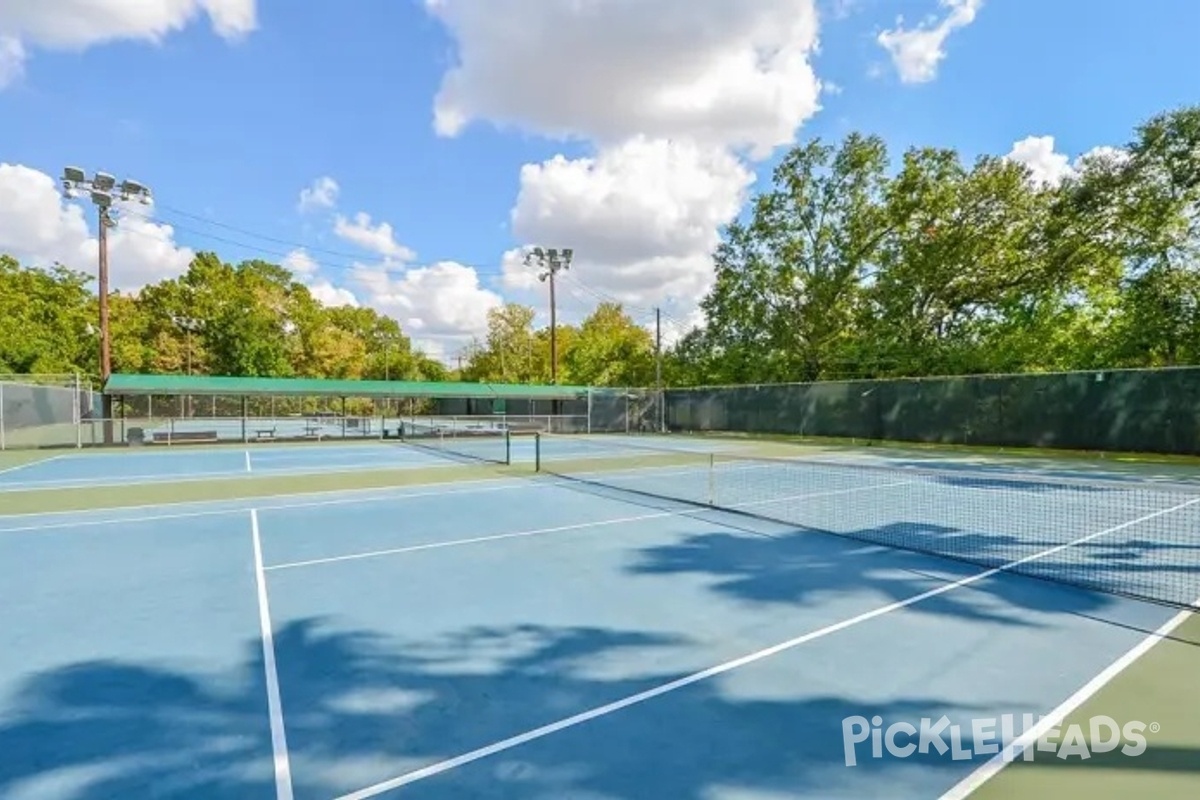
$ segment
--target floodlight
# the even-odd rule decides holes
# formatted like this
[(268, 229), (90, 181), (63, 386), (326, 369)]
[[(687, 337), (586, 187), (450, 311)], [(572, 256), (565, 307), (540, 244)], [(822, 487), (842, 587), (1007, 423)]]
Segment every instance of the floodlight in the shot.
[(92, 181), (93, 187), (102, 192), (107, 192), (113, 189), (116, 182), (115, 177), (110, 174), (101, 172), (97, 172)]
[(137, 196), (148, 193), (149, 189), (137, 181), (130, 179), (126, 179), (121, 183), (120, 190), (122, 195), (127, 198), (131, 198)]
[(94, 190), (89, 193), (94, 204), (101, 208), (108, 208), (112, 202), (112, 197), (107, 192), (103, 191)]
[(538, 246), (533, 248), (533, 252), (534, 256), (540, 260), (543, 259), (545, 254), (542, 247)]
[(63, 181), (66, 183), (82, 183), (86, 181), (86, 175), (81, 168), (67, 166), (69, 167), (64, 168), (63, 177)]
[(573, 249), (567, 248), (562, 250), (562, 254), (565, 261), (569, 263), (573, 257)]

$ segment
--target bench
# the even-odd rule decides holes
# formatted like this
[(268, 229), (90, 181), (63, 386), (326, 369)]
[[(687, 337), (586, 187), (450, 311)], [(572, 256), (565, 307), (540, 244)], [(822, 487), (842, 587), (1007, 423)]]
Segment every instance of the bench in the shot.
[(272, 440), (276, 438), (276, 431), (275, 427), (270, 429), (259, 429), (255, 430), (255, 440), (262, 440), (267, 439)]
[(153, 441), (157, 443), (205, 442), (215, 442), (219, 440), (217, 431), (213, 430), (211, 431), (190, 431), (164, 432), (157, 432), (153, 433)]

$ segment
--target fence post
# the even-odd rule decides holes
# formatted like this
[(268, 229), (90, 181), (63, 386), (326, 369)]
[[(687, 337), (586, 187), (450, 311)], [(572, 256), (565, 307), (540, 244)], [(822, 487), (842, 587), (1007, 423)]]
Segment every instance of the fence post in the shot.
[(74, 377), (73, 411), (76, 434), (76, 449), (82, 449), (82, 422), (81, 393), (79, 374), (75, 372)]
[(586, 432), (591, 435), (592, 432), (593, 397), (593, 390), (590, 386), (587, 391), (587, 415)]

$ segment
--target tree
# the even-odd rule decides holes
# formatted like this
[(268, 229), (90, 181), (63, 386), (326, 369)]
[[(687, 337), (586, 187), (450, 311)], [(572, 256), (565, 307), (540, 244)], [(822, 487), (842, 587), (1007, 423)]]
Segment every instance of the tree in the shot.
[(64, 373), (76, 371), (94, 371), (98, 368), (97, 339), (88, 330), (89, 321), (96, 318), (87, 313), (94, 304), (88, 291), (89, 277), (57, 264), (47, 269), (23, 266), (11, 256), (0, 255), (0, 372), (21, 373)]
[(530, 382), (537, 375), (543, 372), (533, 326), (535, 311), (531, 307), (515, 304), (507, 304), (488, 312), (488, 331), (485, 343), (474, 343), (470, 349), (467, 362), (463, 369), (463, 380), (508, 383)]
[(1122, 318), (1117, 328), (1121, 340), (1118, 349), (1125, 358), (1147, 357), (1152, 365), (1172, 365), (1194, 362), (1200, 355), (1200, 330), (1197, 310), (1200, 264), (1200, 105), (1156, 116), (1139, 128), (1120, 173), (1117, 245), (1126, 260), (1125, 290), (1122, 296)]
[(968, 171), (953, 150), (922, 149), (906, 152), (900, 172), (890, 183), (885, 194), (890, 228), (878, 252), (877, 275), (867, 295), (869, 316), (863, 323), (882, 374), (920, 374), (988, 371), (996, 367), (997, 354), (988, 340), (991, 327), (1009, 318), (1019, 318), (1029, 325), (1057, 301), (1054, 295), (1063, 277), (1050, 269), (1041, 247), (1050, 193), (1034, 188), (1024, 167), (1002, 159), (982, 158)]
[(886, 149), (881, 139), (852, 134), (837, 149), (816, 140), (792, 149), (775, 169), (773, 187), (753, 202), (750, 222), (731, 224), (715, 255), (715, 286), (701, 304), (706, 316), (706, 339), (717, 353), (725, 380), (760, 381), (812, 380), (825, 375), (849, 339), (861, 291), (890, 223), (882, 202), (887, 158)]
[(648, 386), (654, 381), (654, 343), (650, 333), (638, 325), (627, 315), (618, 303), (602, 303), (581, 325), (566, 350), (564, 360), (569, 381), (575, 384), (595, 386)]

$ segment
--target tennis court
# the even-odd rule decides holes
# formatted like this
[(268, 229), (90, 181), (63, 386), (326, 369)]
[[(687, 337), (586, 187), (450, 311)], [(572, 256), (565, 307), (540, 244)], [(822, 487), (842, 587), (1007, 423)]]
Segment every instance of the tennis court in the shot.
[(465, 459), (507, 464), (510, 460), (508, 436), (501, 430), (445, 432), (439, 428), (407, 435), (404, 442), (380, 440), (349, 444), (248, 444), (156, 446), (123, 451), (73, 451), (0, 469), (0, 492), (75, 487), (90, 487), (138, 483), (195, 481), (394, 469), (424, 469), (450, 466), (447, 455), (457, 455)]
[[(64, 513), (0, 516), (0, 585), (5, 586), (6, 642), (0, 661), (0, 797), (354, 798), (381, 797), (773, 798), (964, 797), (996, 762), (993, 746), (1018, 739), (1042, 715), (1072, 713), (1104, 672), (1184, 618), (1181, 609), (1200, 596), (1200, 493), (1190, 487), (1039, 475), (738, 456), (729, 448), (684, 441), (648, 449), (632, 440), (544, 437), (511, 441), (513, 471), (536, 462), (540, 473), (429, 485)], [(1154, 754), (1196, 755), (1198, 725), (1157, 717), (1143, 760), (1179, 798), (1196, 774)], [(1063, 774), (1037, 770), (1056, 754), (1040, 752), (981, 785), (979, 797), (1009, 796), (1009, 786), (1038, 797)], [(944, 753), (934, 744), (910, 754), (874, 753), (871, 730), (943, 720)], [(1105, 782), (1146, 788), (1147, 769), (1116, 751)], [(1195, 657), (1149, 675), (1160, 686), (1194, 685)], [(415, 459), (448, 456), (408, 445), (394, 447)], [(1164, 708), (1144, 695), (1130, 714)]]
[(181, 446), (137, 453), (73, 452), (0, 470), (0, 492), (16, 490), (110, 485), (133, 482), (137, 483), (297, 474), (338, 470), (361, 470), (430, 467), (447, 463), (435, 455), (400, 446), (370, 443), (359, 445), (281, 446), (257, 446), (246, 448), (224, 446), (208, 448)]

